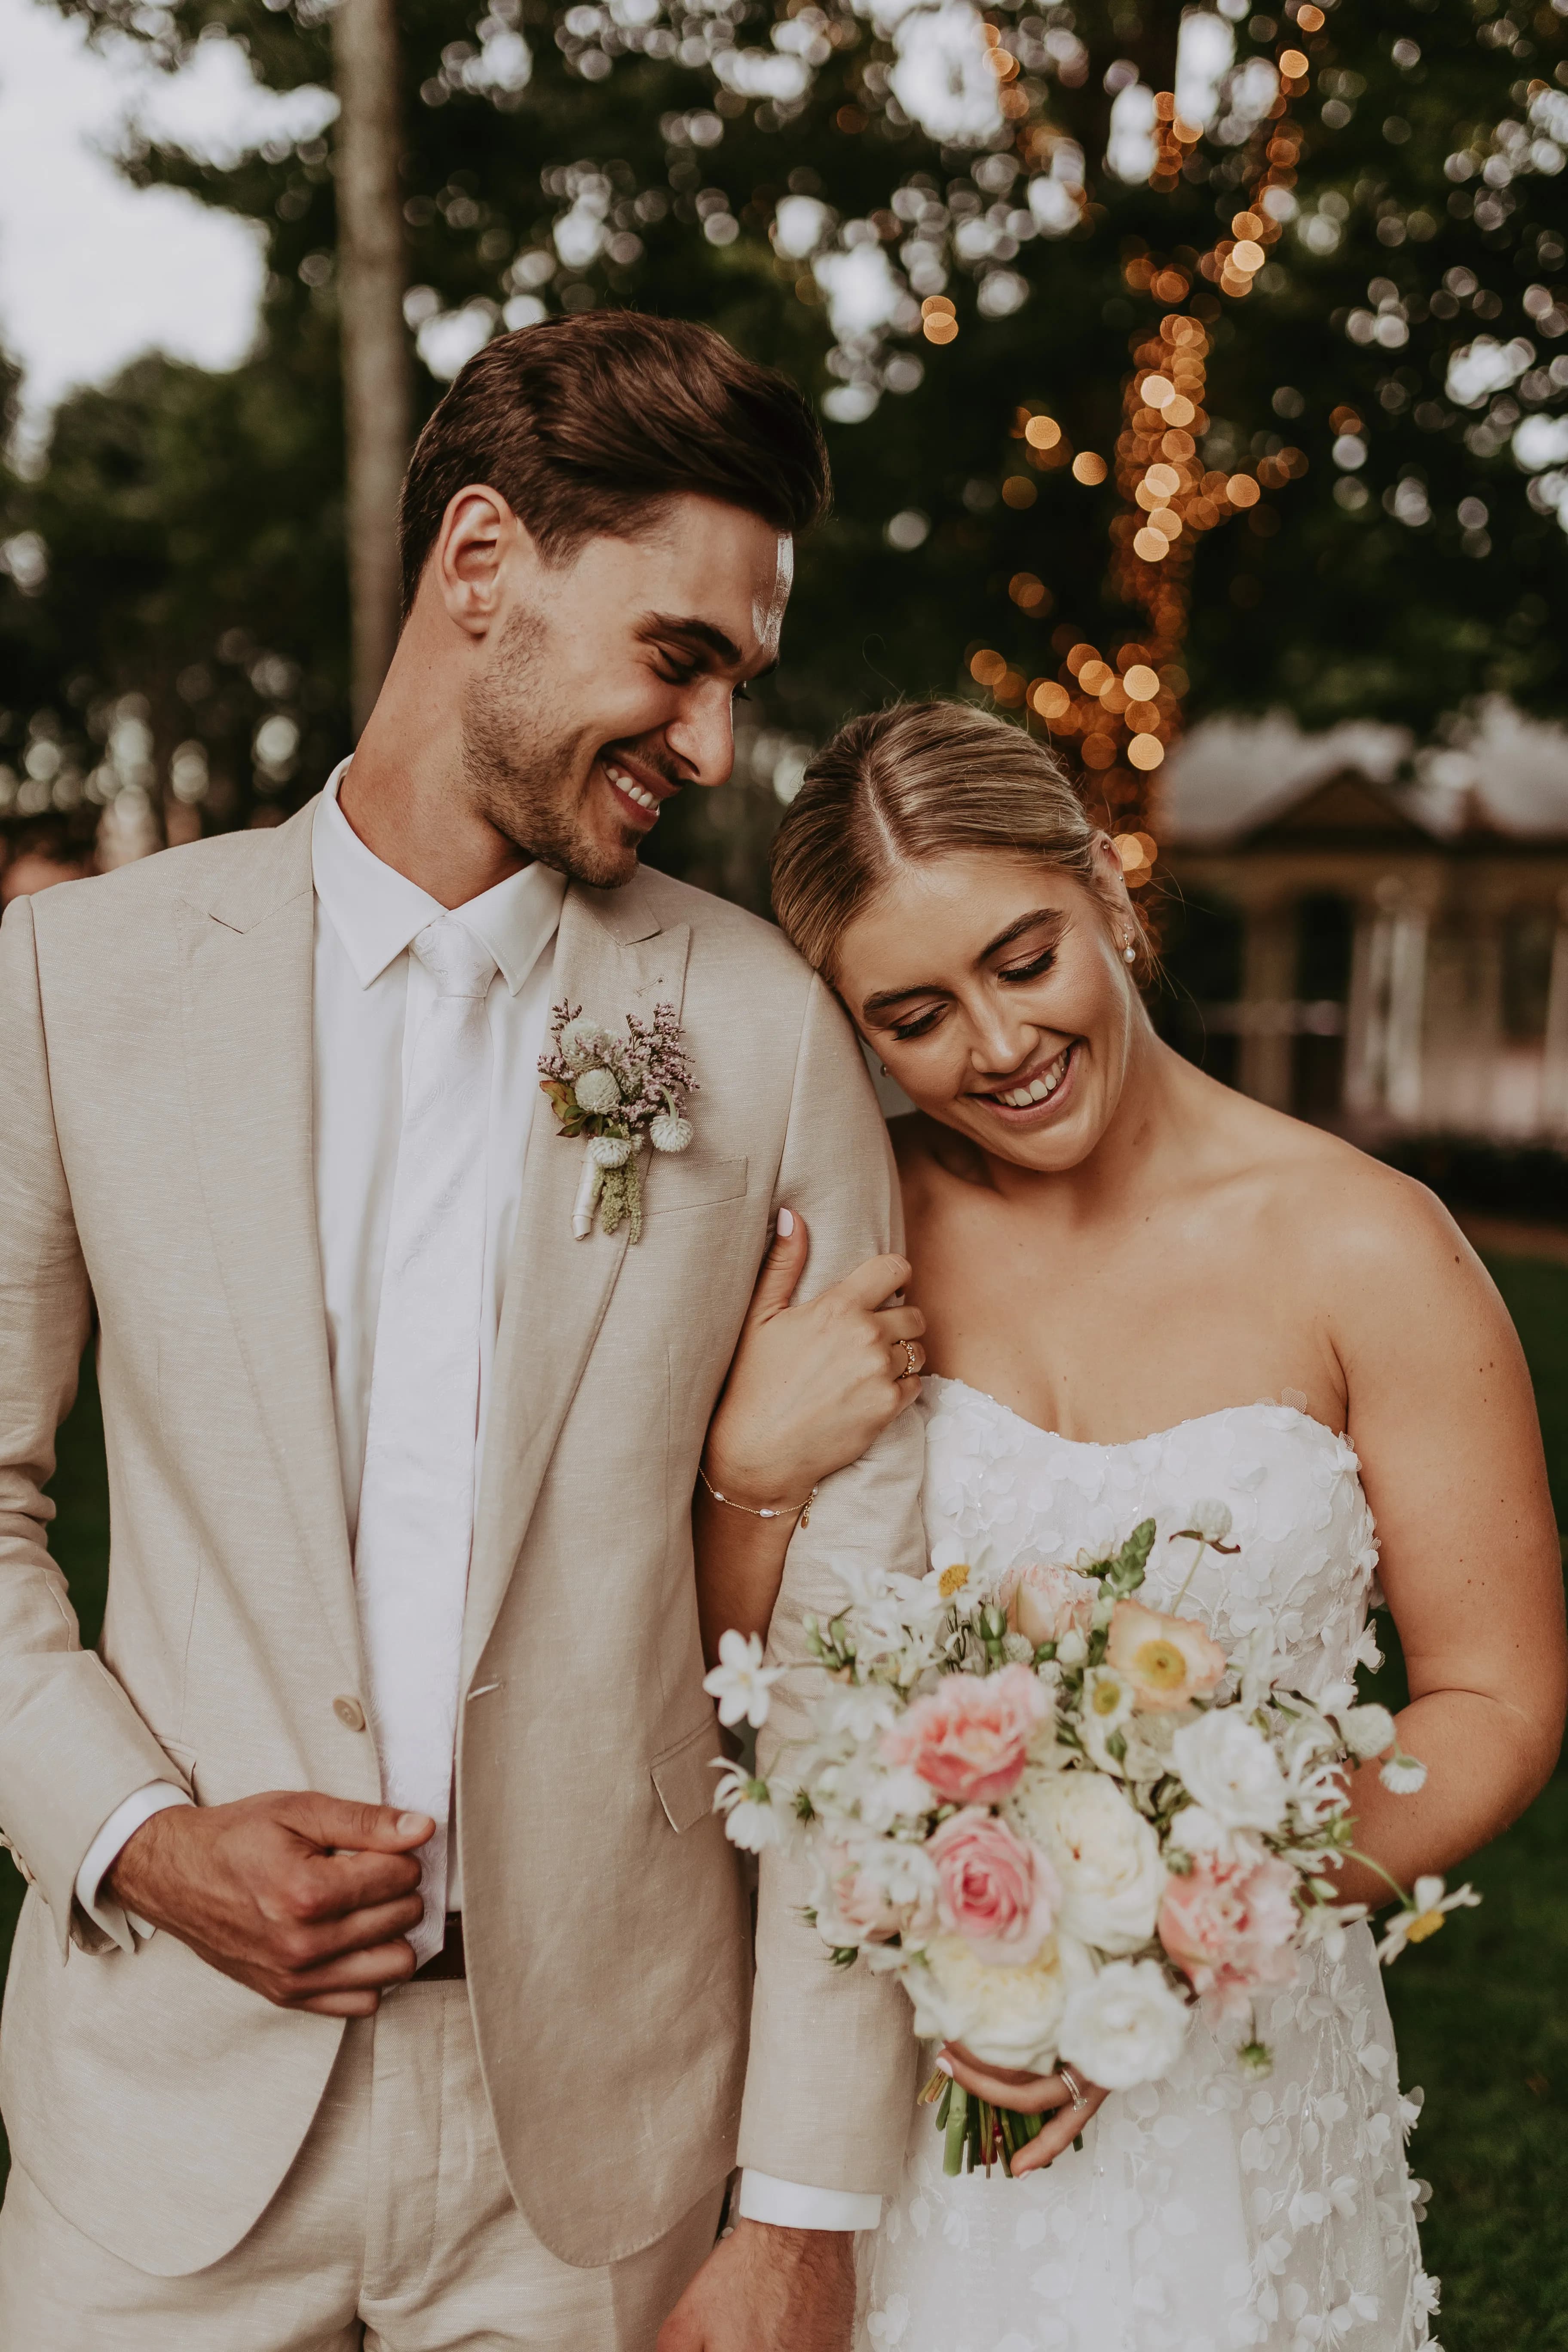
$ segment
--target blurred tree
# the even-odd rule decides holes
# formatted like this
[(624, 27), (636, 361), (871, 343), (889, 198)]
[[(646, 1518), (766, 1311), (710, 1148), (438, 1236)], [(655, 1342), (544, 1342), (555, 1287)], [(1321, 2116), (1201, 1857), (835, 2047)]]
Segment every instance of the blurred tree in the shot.
[[(1162, 683), (1162, 730), (1190, 673), (1192, 707), (1284, 702), (1309, 722), (1356, 711), (1416, 725), (1486, 690), (1561, 708), (1563, 653), (1546, 616), (1563, 588), (1568, 460), (1568, 315), (1563, 24), (1552, 5), (1514, 14), (1489, 0), (1387, 0), (1374, 12), (1286, 0), (1277, 13), (1185, 11), (1173, 0), (970, 5), (970, 0), (778, 0), (493, 1), (481, 16), (452, 0), (402, 6), (403, 201), (418, 406), (497, 328), (612, 300), (705, 318), (822, 395), (837, 481), (837, 516), (805, 552), (784, 668), (751, 717), (742, 766), (753, 789), (681, 810), (660, 851), (704, 880), (754, 897), (758, 850), (807, 743), (846, 711), (897, 689), (991, 689), (1016, 709), (1032, 678), (1079, 693), (1068, 655), (1144, 640), (1149, 615), (1128, 604), (1131, 488), (1162, 439), (1122, 398), (1134, 352), (1158, 348), (1162, 320), (1194, 321), (1205, 371), (1180, 474), (1190, 642)], [(319, 139), (219, 167), (151, 147), (127, 158), (132, 173), (181, 184), (263, 224), (273, 266), (259, 369), (295, 401), (289, 423), (215, 393), (258, 427), (269, 518), (302, 562), (318, 560), (342, 462), (332, 330), (339, 298), (333, 152)], [(205, 32), (243, 39), (259, 77), (277, 89), (330, 79), (331, 30), (323, 0), (61, 0), (98, 26), (122, 26), (174, 63)], [(301, 646), (267, 572), (235, 628), (300, 666), (286, 719), (328, 711), (343, 739), (342, 620)], [(209, 544), (199, 534), (166, 543), (171, 607), (199, 607)], [(316, 782), (325, 760), (302, 745), (296, 781), (262, 763), (236, 783), (284, 793)], [(1239, 471), (1263, 489), (1248, 507), (1204, 496)], [(211, 628), (179, 657), (222, 673)], [(279, 431), (298, 437), (295, 475), (267, 462)], [(1254, 265), (1234, 220), (1258, 200)], [(239, 444), (228, 453), (237, 491), (252, 461)], [(308, 585), (338, 590), (335, 557)]]

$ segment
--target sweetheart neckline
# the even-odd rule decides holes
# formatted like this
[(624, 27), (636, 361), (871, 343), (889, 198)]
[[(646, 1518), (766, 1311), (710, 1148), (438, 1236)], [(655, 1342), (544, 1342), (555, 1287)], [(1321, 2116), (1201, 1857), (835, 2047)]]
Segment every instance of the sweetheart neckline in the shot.
[(1264, 1411), (1287, 1413), (1335, 1445), (1350, 1444), (1348, 1439), (1300, 1408), (1261, 1399), (1220, 1408), (1130, 1440), (1111, 1442), (1070, 1439), (1059, 1433), (1030, 1420), (989, 1393), (958, 1378), (928, 1373), (924, 1385), (960, 1390), (982, 1402), (1036, 1437), (1078, 1450), (1110, 1454), (1157, 1442), (1236, 1414)]

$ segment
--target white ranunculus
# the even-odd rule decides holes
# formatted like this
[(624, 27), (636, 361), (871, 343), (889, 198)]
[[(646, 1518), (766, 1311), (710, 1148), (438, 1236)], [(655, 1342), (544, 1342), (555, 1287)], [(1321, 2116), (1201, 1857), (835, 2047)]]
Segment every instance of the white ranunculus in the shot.
[(1076, 1989), (1068, 2001), (1060, 2033), (1060, 2056), (1103, 2088), (1121, 2091), (1166, 2076), (1181, 2054), (1190, 2021), (1191, 2010), (1170, 1985), (1159, 1962), (1119, 1959), (1107, 1964), (1091, 1981)]
[(1052, 1773), (1028, 1769), (1005, 1808), (1015, 1828), (1047, 1853), (1057, 1869), (1063, 1889), (1062, 1924), (1070, 1934), (1100, 1950), (1119, 1955), (1135, 1951), (1152, 1937), (1166, 1877), (1156, 1834), (1105, 1775), (1079, 1770)]
[(1035, 1959), (1025, 1965), (993, 1965), (979, 1959), (964, 1938), (945, 1935), (933, 1937), (925, 1948), (923, 1963), (910, 1968), (903, 1979), (915, 2005), (915, 2029), (921, 2038), (960, 2042), (984, 2063), (1027, 2071), (1047, 2071), (1056, 2062), (1058, 2031), (1067, 2006), (1070, 1981), (1081, 1978), (1088, 1967), (1087, 1957), (1066, 1937), (1048, 1937)]
[(1223, 1543), (1232, 1531), (1233, 1518), (1229, 1508), (1221, 1499), (1205, 1498), (1193, 1503), (1188, 1515), (1188, 1526), (1209, 1544)]
[(1232, 1706), (1207, 1712), (1178, 1731), (1172, 1747), (1173, 1767), (1195, 1802), (1226, 1828), (1270, 1832), (1279, 1828), (1287, 1803), (1286, 1783), (1274, 1750), (1261, 1733)]

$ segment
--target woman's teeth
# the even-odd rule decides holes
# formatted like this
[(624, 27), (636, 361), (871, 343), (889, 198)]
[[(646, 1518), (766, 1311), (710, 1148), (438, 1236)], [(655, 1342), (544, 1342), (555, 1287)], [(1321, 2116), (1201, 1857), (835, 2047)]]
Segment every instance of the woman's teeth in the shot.
[(650, 812), (657, 813), (659, 803), (657, 797), (637, 782), (625, 772), (606, 760), (604, 763), (605, 772), (611, 782), (638, 805)]
[(1022, 1108), (1031, 1107), (1045, 1099), (1054, 1092), (1065, 1075), (1067, 1063), (1071, 1050), (1070, 1046), (1063, 1052), (1044, 1074), (1034, 1080), (1026, 1087), (1019, 1087), (999, 1095), (996, 1098), (1005, 1107)]

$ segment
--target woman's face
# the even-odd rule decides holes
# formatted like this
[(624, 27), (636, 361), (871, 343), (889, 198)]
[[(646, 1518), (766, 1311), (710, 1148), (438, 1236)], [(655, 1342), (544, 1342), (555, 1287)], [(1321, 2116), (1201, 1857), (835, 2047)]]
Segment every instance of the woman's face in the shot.
[(846, 929), (835, 973), (837, 989), (874, 1052), (920, 1109), (1004, 1160), (1047, 1172), (1075, 1166), (1095, 1148), (1119, 1106), (1134, 1042), (1148, 1024), (1122, 950), (1131, 930), (1115, 853), (1106, 845), (1108, 899), (1026, 855), (969, 852), (902, 868)]

